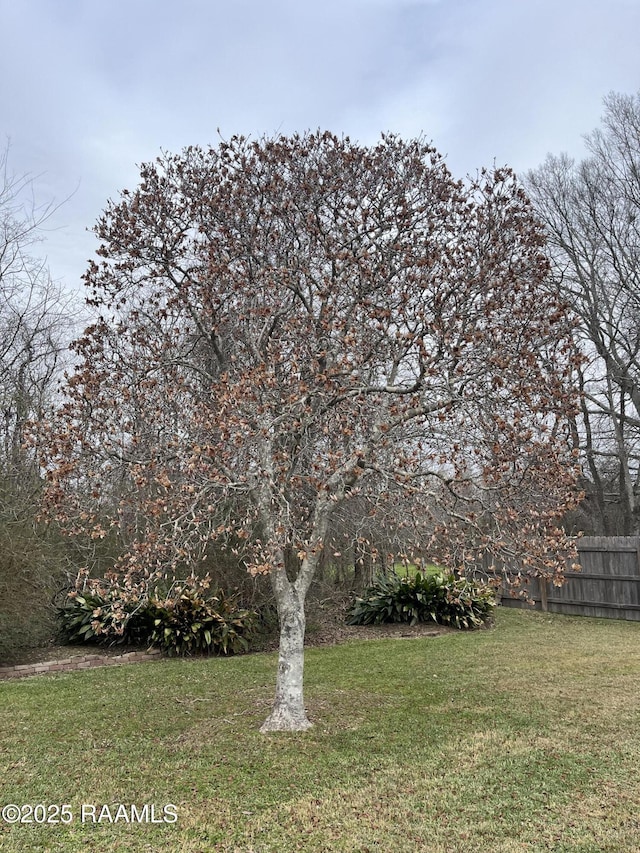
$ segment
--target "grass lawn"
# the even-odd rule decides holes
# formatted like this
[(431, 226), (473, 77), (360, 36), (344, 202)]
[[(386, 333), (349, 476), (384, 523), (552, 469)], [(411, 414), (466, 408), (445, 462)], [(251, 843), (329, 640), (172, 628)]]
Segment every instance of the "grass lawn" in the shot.
[(409, 564), (395, 563), (393, 569), (401, 577), (414, 578), (418, 571), (427, 576), (440, 573), (447, 574), (447, 570), (434, 564), (426, 564), (419, 567), (415, 564)]
[[(431, 638), (363, 641), (307, 651), (307, 704), (315, 727), (304, 735), (260, 735), (257, 728), (267, 714), (275, 679), (276, 655), (258, 654), (232, 659), (178, 660), (41, 677), (0, 684), (0, 804), (69, 804), (70, 824), (0, 824), (0, 850), (108, 853), (171, 853), (327, 851), (433, 853), (524, 851), (640, 851), (640, 624), (500, 609), (496, 629)], [(114, 819), (118, 804), (154, 805), (157, 821), (167, 803), (177, 806), (176, 823), (135, 823), (80, 820), (82, 804), (109, 805)]]

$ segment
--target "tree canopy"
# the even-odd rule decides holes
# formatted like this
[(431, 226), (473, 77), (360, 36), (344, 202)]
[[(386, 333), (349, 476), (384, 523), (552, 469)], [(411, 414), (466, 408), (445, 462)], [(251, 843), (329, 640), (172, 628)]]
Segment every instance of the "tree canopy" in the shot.
[(508, 168), (485, 172), (466, 184), (453, 179), (439, 154), (425, 141), (386, 136), (371, 147), (319, 132), (255, 140), (235, 137), (207, 150), (194, 146), (141, 166), (139, 186), (109, 204), (96, 226), (101, 260), (91, 263), (85, 278), (97, 319), (76, 343), (77, 365), (67, 383), (66, 402), (48, 432), (48, 506), (69, 531), (102, 538), (113, 527), (122, 535), (123, 552), (114, 570), (125, 574), (133, 590), (158, 573), (186, 571), (203, 559), (210, 541), (233, 536), (250, 571), (270, 573), (278, 603), (282, 636), (276, 705), (266, 728), (306, 728), (301, 686), (305, 596), (323, 550), (330, 548), (333, 520), (360, 499), (377, 522), (401, 529), (404, 543), (455, 569), (517, 557), (526, 570), (554, 575), (563, 571), (565, 539), (557, 521), (575, 499), (575, 470), (567, 436), (568, 419), (574, 412), (572, 322), (564, 302), (544, 285), (548, 272), (542, 234), (525, 195)]

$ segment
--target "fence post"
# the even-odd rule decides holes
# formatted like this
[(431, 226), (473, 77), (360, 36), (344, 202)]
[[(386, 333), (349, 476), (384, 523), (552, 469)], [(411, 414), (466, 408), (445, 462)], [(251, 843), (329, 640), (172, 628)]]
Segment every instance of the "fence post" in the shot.
[(543, 612), (548, 612), (548, 579), (545, 577), (539, 577), (539, 583), (541, 603), (541, 607)]

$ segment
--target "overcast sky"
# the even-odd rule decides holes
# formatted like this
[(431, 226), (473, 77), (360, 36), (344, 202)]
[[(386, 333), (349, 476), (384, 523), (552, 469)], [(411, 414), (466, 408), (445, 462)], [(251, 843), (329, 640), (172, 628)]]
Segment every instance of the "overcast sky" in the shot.
[(137, 184), (138, 164), (153, 158), (161, 149), (174, 151), (194, 142), (205, 145), (238, 132), (257, 136), (322, 128), (369, 143), (385, 130), (407, 137), (423, 135), (437, 146), (457, 178), (486, 165), (509, 164), (519, 172), (540, 164), (548, 152), (583, 156), (582, 135), (599, 125), (603, 97), (610, 91), (632, 94), (640, 90), (640, 0), (225, 0), (0, 0), (0, 144), (9, 137), (11, 170), (34, 175), (36, 197), (41, 201), (69, 199), (53, 217), (44, 247), (53, 277), (75, 287), (97, 242), (86, 229), (92, 226), (108, 199)]

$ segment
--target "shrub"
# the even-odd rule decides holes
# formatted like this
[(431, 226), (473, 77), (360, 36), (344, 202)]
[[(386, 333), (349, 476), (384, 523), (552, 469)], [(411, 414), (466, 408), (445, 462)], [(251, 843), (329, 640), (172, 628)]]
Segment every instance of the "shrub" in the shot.
[(84, 593), (86, 594), (70, 594), (58, 610), (60, 625), (60, 632), (65, 640), (70, 643), (87, 643), (99, 640), (93, 623), (97, 616), (101, 616), (107, 604), (106, 599), (96, 594)]
[(68, 591), (62, 604), (58, 606), (58, 615), (60, 632), (65, 641), (71, 643), (126, 643), (135, 644), (147, 642), (151, 629), (148, 611), (148, 602), (132, 599), (125, 600), (121, 589), (115, 584), (107, 584), (103, 581), (99, 587)]
[(247, 650), (256, 617), (252, 611), (240, 608), (235, 598), (227, 596), (221, 591), (212, 596), (208, 591), (208, 580), (191, 577), (182, 581), (175, 581), (167, 590), (158, 583), (142, 594), (122, 586), (115, 580), (85, 580), (77, 589), (71, 590), (58, 610), (61, 632), (66, 640), (73, 643), (123, 643), (156, 645), (170, 654), (187, 654), (195, 652), (234, 653)]
[(149, 639), (153, 645), (157, 645), (170, 654), (189, 654), (193, 652), (204, 652), (229, 654), (247, 650), (255, 622), (255, 614), (250, 610), (238, 608), (234, 599), (226, 597), (221, 590), (214, 596), (205, 596), (203, 590), (178, 582), (163, 600), (151, 598), (148, 607), (148, 615), (153, 625)]
[(399, 577), (396, 573), (379, 577), (353, 604), (348, 612), (347, 623), (353, 625), (392, 623), (413, 623), (430, 621), (463, 629), (475, 628), (484, 623), (491, 615), (495, 606), (495, 594), (490, 586), (450, 574), (439, 573), (427, 575), (417, 572), (414, 577)]
[(65, 579), (66, 551), (51, 530), (44, 530), (24, 513), (15, 508), (18, 517), (12, 521), (7, 520), (12, 508), (11, 502), (2, 492), (2, 479), (0, 473), (0, 665), (19, 662), (25, 649), (42, 645), (51, 639), (56, 627), (56, 611), (52, 602), (55, 594)]

